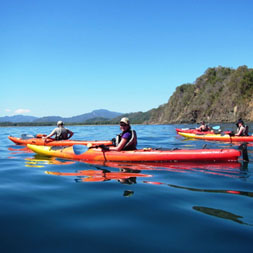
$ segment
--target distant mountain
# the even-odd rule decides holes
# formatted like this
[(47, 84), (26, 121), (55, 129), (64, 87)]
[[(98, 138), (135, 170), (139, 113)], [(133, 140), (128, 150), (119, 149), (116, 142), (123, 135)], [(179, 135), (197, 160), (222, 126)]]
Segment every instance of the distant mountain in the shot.
[(35, 119), (33, 122), (37, 123), (44, 122), (56, 122), (60, 120), (66, 122), (65, 118), (58, 116), (45, 116), (47, 117), (43, 117)]
[(32, 122), (37, 119), (37, 117), (31, 116), (20, 115), (17, 115), (13, 116), (8, 116), (0, 117), (0, 122), (10, 122), (14, 123), (23, 122)]
[(87, 113), (80, 115), (67, 118), (62, 117), (58, 116), (50, 116), (38, 118), (39, 117), (29, 116), (20, 115), (10, 116), (0, 117), (0, 122), (13, 122), (11, 123), (28, 122), (38, 123), (49, 122), (56, 122), (60, 120), (61, 120), (66, 123), (83, 123), (89, 119), (89, 123), (93, 119), (97, 120), (98, 119), (110, 120), (116, 117), (118, 117), (123, 114), (122, 113), (109, 111), (110, 110), (100, 109), (99, 110), (95, 110), (89, 113)]
[(96, 118), (112, 119), (121, 115), (122, 115), (122, 113), (114, 112), (109, 111), (104, 109), (99, 109), (101, 110), (95, 110), (89, 113), (84, 114), (76, 116), (69, 118), (65, 118), (64, 121), (66, 122), (73, 123), (80, 122), (84, 122), (91, 119)]

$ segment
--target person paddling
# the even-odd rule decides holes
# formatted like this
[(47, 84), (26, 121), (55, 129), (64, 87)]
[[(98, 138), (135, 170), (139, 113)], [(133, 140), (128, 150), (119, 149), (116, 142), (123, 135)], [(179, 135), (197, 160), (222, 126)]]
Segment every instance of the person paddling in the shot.
[(201, 124), (199, 128), (196, 128), (196, 130), (204, 132), (207, 131), (212, 130), (210, 128), (206, 123), (205, 125), (205, 121), (202, 121), (200, 122)]
[(57, 124), (57, 128), (56, 128), (48, 135), (42, 138), (45, 139), (46, 141), (46, 139), (51, 137), (55, 135), (55, 140), (66, 140), (72, 137), (74, 133), (68, 129), (64, 127), (64, 125), (63, 121), (58, 121)]
[(137, 136), (135, 130), (132, 130), (131, 128), (129, 119), (127, 117), (123, 117), (120, 121), (120, 129), (122, 132), (121, 134), (117, 135), (115, 142), (115, 147), (106, 147), (106, 150), (114, 151), (127, 150), (135, 150), (137, 145)]
[(241, 118), (240, 118), (236, 124), (237, 128), (237, 134), (236, 132), (235, 136), (248, 136), (248, 126), (246, 126)]

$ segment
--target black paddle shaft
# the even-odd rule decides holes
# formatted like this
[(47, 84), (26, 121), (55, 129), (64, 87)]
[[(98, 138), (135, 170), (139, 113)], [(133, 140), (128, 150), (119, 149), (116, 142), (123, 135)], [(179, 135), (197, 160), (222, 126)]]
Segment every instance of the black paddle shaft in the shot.
[(243, 151), (242, 152), (243, 160), (247, 162), (249, 161), (247, 147), (247, 143), (244, 143), (239, 146), (239, 150)]

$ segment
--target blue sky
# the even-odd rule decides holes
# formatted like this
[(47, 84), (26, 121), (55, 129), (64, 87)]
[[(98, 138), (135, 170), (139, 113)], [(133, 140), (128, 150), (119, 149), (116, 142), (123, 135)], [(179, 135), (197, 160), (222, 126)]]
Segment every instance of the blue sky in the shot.
[(67, 117), (78, 115), (97, 109), (105, 109), (124, 113), (149, 110), (167, 102), (177, 86), (186, 83), (192, 83), (210, 67), (222, 66), (236, 68), (243, 65), (253, 68), (253, 1), (248, 0), (109, 0), (10, 0), (0, 2), (0, 116), (8, 116), (18, 114), (38, 116), (49, 116), (56, 115)]

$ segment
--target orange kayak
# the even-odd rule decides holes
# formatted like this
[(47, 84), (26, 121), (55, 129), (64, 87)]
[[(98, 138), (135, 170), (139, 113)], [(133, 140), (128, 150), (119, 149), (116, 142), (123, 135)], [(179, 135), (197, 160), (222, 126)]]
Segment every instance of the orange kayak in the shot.
[(8, 136), (9, 139), (16, 144), (21, 145), (25, 145), (30, 144), (48, 146), (64, 146), (83, 145), (88, 145), (88, 144), (93, 146), (98, 145), (112, 145), (112, 141), (106, 140), (96, 141), (91, 141), (71, 140), (63, 140), (57, 141), (53, 139), (48, 139), (46, 140), (40, 137), (31, 137), (27, 136), (26, 138), (21, 138), (10, 136)]
[(88, 161), (105, 161), (128, 162), (167, 162), (190, 161), (205, 162), (210, 161), (214, 162), (227, 161), (237, 161), (241, 153), (239, 150), (231, 149), (209, 149), (183, 150), (164, 150), (144, 149), (129, 151), (105, 151), (100, 148), (88, 148), (80, 145), (76, 145), (69, 147), (57, 147), (41, 146), (28, 144), (27, 147), (36, 153), (43, 155), (56, 157), (70, 159)]

